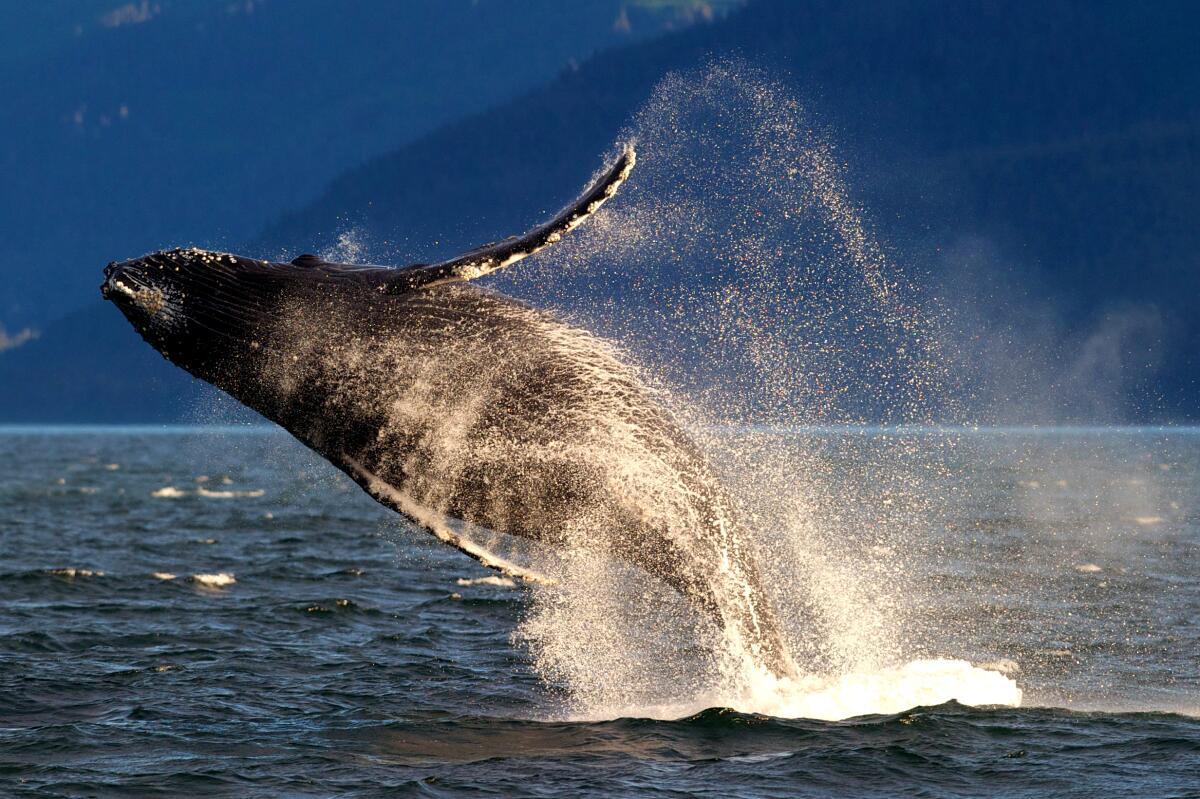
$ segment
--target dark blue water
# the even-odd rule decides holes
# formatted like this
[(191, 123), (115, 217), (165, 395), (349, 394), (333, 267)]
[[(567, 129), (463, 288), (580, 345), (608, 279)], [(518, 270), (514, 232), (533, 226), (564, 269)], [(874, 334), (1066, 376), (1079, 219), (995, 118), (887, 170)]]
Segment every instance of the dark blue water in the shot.
[(925, 655), (1011, 659), (1007, 669), (1026, 692), (1022, 708), (973, 708), (953, 703), (838, 721), (777, 718), (716, 707), (675, 721), (625, 717), (589, 722), (567, 721), (570, 686), (545, 681), (513, 634), (527, 608), (525, 589), (458, 582), (487, 572), (411, 530), (278, 432), (8, 431), (0, 435), (0, 793), (11, 796), (873, 796), (1200, 796), (1200, 501), (1200, 435), (1080, 432), (1055, 437), (1007, 435), (971, 444), (959, 455), (979, 467), (952, 472), (942, 514), (929, 522), (930, 567), (909, 617), (919, 619)]

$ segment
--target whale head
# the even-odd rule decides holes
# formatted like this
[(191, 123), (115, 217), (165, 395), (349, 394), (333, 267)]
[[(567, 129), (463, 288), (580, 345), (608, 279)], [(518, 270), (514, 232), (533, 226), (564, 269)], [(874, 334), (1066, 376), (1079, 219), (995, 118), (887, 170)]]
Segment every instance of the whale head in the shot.
[(358, 291), (377, 297), (380, 268), (328, 264), (312, 256), (304, 256), (291, 263), (276, 263), (220, 252), (190, 248), (161, 251), (126, 261), (110, 263), (105, 269), (101, 295), (115, 304), (143, 339), (170, 361), (206, 381), (221, 386), (240, 361), (253, 358), (272, 334), (273, 328), (290, 303)]
[(140, 335), (166, 358), (196, 376), (248, 401), (247, 396), (236, 391), (239, 380), (245, 389), (254, 363), (266, 350), (297, 362), (296, 348), (349, 311), (359, 317), (372, 310), (389, 319), (403, 306), (411, 310), (424, 304), (397, 299), (430, 296), (425, 292), (473, 293), (461, 285), (518, 262), (558, 242), (599, 210), (628, 178), (637, 159), (632, 145), (628, 145), (576, 200), (551, 219), (523, 234), (485, 244), (443, 261), (395, 267), (333, 263), (314, 255), (302, 255), (285, 264), (194, 248), (167, 250), (107, 266), (101, 294), (118, 306)]

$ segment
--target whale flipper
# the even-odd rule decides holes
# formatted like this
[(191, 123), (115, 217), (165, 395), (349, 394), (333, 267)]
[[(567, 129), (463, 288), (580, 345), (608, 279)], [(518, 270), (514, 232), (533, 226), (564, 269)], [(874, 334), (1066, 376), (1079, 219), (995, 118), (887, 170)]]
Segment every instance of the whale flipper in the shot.
[(533, 570), (521, 566), (491, 551), (451, 528), (448, 518), (438, 512), (422, 507), (409, 496), (369, 470), (352, 457), (343, 454), (338, 465), (375, 500), (396, 511), (433, 534), (436, 538), (479, 562), (483, 566), (493, 569), (508, 577), (536, 584), (554, 584), (554, 580)]
[(629, 175), (636, 162), (636, 154), (632, 146), (626, 146), (621, 155), (577, 200), (551, 220), (518, 237), (511, 237), (481, 246), (449, 260), (430, 265), (417, 264), (399, 269), (395, 276), (379, 287), (384, 294), (394, 295), (453, 282), (469, 281), (510, 265), (558, 241), (599, 209), (607, 199), (613, 196)]

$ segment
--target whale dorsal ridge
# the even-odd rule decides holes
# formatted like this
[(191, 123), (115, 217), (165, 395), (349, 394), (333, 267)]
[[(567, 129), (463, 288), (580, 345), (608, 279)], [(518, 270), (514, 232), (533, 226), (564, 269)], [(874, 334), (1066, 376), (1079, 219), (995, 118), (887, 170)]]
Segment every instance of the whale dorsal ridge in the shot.
[(327, 262), (318, 256), (310, 253), (305, 253), (292, 260), (291, 264), (298, 267), (309, 268), (318, 267), (326, 264)]
[(401, 294), (409, 291), (455, 282), (471, 280), (508, 266), (556, 242), (581, 224), (613, 196), (632, 171), (637, 156), (632, 145), (627, 145), (615, 162), (573, 203), (548, 222), (536, 227), (524, 235), (511, 237), (473, 249), (452, 259), (431, 265), (416, 264), (399, 269), (394, 276), (380, 286), (380, 290), (387, 294)]

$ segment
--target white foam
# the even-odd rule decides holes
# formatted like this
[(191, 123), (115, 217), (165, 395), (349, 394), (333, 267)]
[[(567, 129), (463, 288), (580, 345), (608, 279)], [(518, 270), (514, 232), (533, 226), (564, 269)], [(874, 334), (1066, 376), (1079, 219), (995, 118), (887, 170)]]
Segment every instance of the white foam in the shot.
[(265, 491), (261, 489), (247, 490), (210, 490), (203, 487), (197, 487), (197, 494), (202, 497), (211, 498), (252, 498), (264, 496)]
[(749, 694), (734, 707), (740, 710), (790, 718), (800, 717), (827, 720), (837, 720), (869, 714), (894, 714), (919, 706), (938, 705), (952, 700), (971, 706), (1020, 706), (1023, 692), (1012, 679), (998, 672), (977, 667), (963, 660), (929, 659), (912, 661), (903, 665), (869, 672), (853, 673), (831, 679), (809, 678), (779, 680), (766, 676), (750, 686)]
[(163, 498), (174, 499), (186, 496), (188, 492), (179, 489), (173, 486), (166, 486), (152, 492), (151, 496), (157, 498)]
[(154, 572), (151, 576), (159, 580), (167, 581), (176, 579), (176, 575), (171, 573), (163, 572)]
[(478, 578), (460, 578), (456, 580), (456, 584), (460, 586), (487, 585), (501, 587), (514, 587), (515, 583), (512, 579), (505, 577), (491, 575)]
[(1076, 570), (1082, 573), (1097, 573), (1102, 571), (1102, 568), (1098, 565), (1094, 563), (1083, 563), (1085, 564), (1080, 564), (1075, 567)]
[(214, 588), (223, 588), (236, 582), (234, 574), (222, 572), (209, 574), (201, 573), (195, 574), (190, 577), (191, 581), (205, 587)]
[(104, 571), (92, 570), (84, 568), (68, 567), (62, 568), (57, 568), (49, 569), (48, 573), (58, 576), (66, 577), (72, 579), (79, 577), (83, 577), (104, 576)]
[(610, 719), (617, 717), (644, 717), (660, 719), (679, 719), (710, 707), (730, 707), (738, 711), (787, 718), (804, 718), (833, 721), (867, 715), (899, 713), (920, 706), (939, 705), (953, 700), (971, 706), (1020, 706), (1023, 693), (1014, 680), (994, 670), (977, 667), (964, 660), (938, 658), (916, 660), (897, 666), (847, 674), (831, 678), (810, 676), (797, 679), (777, 678), (763, 671), (736, 695), (707, 694), (687, 703), (635, 708), (594, 708), (586, 712), (586, 720)]

